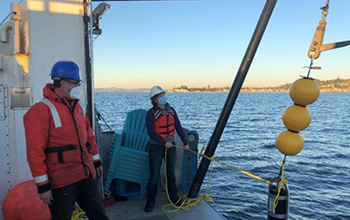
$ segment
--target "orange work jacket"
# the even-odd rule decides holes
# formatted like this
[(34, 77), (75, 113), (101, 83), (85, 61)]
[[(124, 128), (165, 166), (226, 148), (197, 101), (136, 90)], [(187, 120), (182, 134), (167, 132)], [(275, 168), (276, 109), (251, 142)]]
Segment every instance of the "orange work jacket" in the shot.
[(47, 84), (43, 90), (44, 99), (40, 102), (31, 107), (29, 111), (24, 116), (24, 121), (27, 152), (27, 158), (34, 180), (38, 187), (39, 193), (73, 184), (81, 180), (91, 176), (95, 179), (96, 175), (95, 167), (101, 165), (98, 149), (93, 132), (90, 125), (88, 117), (83, 106), (77, 99), (70, 102), (65, 98), (59, 97), (53, 90), (53, 84)]

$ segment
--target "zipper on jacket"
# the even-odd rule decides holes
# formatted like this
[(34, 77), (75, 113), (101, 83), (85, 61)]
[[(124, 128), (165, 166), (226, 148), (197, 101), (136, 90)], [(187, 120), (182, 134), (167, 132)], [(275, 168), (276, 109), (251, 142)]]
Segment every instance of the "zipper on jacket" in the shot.
[(81, 155), (80, 154), (83, 167), (85, 177), (86, 176), (88, 176), (87, 166), (84, 162), (83, 155), (83, 146), (81, 144), (80, 140), (79, 133), (76, 121), (74, 115), (74, 110), (78, 102), (76, 101), (74, 101), (73, 106), (70, 107), (63, 98), (61, 100), (63, 104), (67, 107), (71, 115), (75, 126), (78, 139)]

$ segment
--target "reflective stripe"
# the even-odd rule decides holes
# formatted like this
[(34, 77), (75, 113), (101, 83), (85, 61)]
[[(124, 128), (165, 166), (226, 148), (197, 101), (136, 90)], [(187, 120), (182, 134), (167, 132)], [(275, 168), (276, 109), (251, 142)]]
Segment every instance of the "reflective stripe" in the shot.
[(83, 104), (79, 99), (79, 104), (83, 111), (83, 112), (85, 116), (86, 108), (85, 110), (85, 105), (83, 105)]
[(100, 158), (99, 154), (97, 154), (92, 157), (94, 161), (100, 159)]
[(52, 114), (55, 126), (55, 128), (63, 127), (62, 126), (61, 121), (59, 115), (55, 106), (47, 99), (42, 99), (42, 101), (41, 102), (45, 104), (50, 108), (51, 114)]
[(44, 175), (36, 177), (34, 177), (34, 182), (37, 184), (42, 183), (46, 181), (48, 181), (48, 177), (47, 174), (44, 174)]
[(154, 115), (156, 120), (159, 120), (157, 119), (161, 116), (161, 112), (158, 110), (157, 110)]

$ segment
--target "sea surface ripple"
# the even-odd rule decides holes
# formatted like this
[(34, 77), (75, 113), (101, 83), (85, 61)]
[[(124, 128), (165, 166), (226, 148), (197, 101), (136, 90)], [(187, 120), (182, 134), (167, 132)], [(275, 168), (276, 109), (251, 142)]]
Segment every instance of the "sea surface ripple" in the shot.
[[(312, 121), (309, 127), (301, 133), (305, 141), (304, 148), (298, 155), (287, 157), (285, 172), (290, 192), (290, 220), (350, 220), (350, 109), (350, 93), (321, 93), (319, 99), (311, 105), (307, 106), (312, 115)], [(287, 107), (293, 104), (287, 93), (240, 93), (214, 155), (222, 161), (265, 178), (272, 178), (278, 176), (283, 157), (275, 146), (275, 137), (285, 129), (282, 120), (282, 114)], [(264, 183), (215, 163), (210, 183), (209, 194), (213, 197), (216, 207), (227, 219), (240, 220), (266, 219), (267, 211), (268, 185)], [(168, 102), (176, 109), (183, 126), (197, 131), (200, 137), (199, 148), (207, 145), (228, 95), (227, 93), (167, 93)], [(113, 130), (122, 129), (127, 112), (140, 108), (146, 109), (151, 108), (147, 93), (99, 92), (95, 94), (97, 108)], [(207, 176), (202, 186), (201, 193), (206, 191)], [(108, 128), (103, 124), (104, 130)]]

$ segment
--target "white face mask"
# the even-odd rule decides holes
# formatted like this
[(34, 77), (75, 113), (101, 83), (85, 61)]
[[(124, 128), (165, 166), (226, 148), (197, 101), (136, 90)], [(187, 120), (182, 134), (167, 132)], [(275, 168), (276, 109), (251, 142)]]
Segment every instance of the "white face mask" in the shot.
[(77, 87), (73, 87), (70, 92), (70, 95), (71, 99), (81, 99), (81, 98), (83, 95), (83, 90), (82, 86), (75, 86)]
[[(71, 89), (69, 93), (70, 98), (73, 99), (81, 99), (83, 95), (83, 87), (81, 85), (73, 87), (67, 82), (66, 83)], [(67, 90), (63, 89), (67, 92), (68, 94)]]

